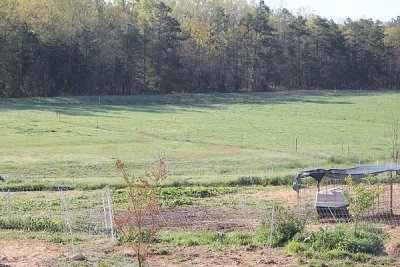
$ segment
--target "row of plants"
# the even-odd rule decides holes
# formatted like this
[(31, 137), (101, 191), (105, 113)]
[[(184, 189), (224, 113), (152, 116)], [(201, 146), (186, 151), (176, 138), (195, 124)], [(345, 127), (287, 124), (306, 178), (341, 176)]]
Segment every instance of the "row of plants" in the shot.
[[(295, 214), (287, 209), (277, 208), (275, 213), (272, 217), (271, 214), (264, 216), (257, 231), (253, 233), (245, 232), (237, 232), (225, 233), (216, 231), (198, 232), (162, 232), (152, 239), (148, 239), (147, 229), (142, 230), (140, 235), (142, 239), (148, 242), (166, 242), (175, 245), (193, 246), (198, 245), (247, 245), (251, 244), (258, 245), (271, 245), (275, 247), (279, 246), (283, 246), (297, 234), (303, 232), (305, 228), (305, 220), (294, 215)], [(134, 243), (139, 234), (134, 231), (129, 232), (118, 232), (118, 238), (121, 243)], [(273, 228), (271, 226), (273, 222)]]
[[(24, 191), (58, 191), (61, 187), (64, 191), (71, 190), (95, 190), (102, 189), (108, 186), (113, 189), (122, 189), (127, 188), (125, 184), (121, 182), (111, 184), (107, 182), (85, 182), (81, 181), (77, 182), (72, 180), (70, 181), (48, 181), (32, 180), (10, 179), (6, 179), (4, 182), (0, 183), (0, 191), (5, 191), (9, 190), (13, 192)], [(162, 188), (187, 187), (221, 187), (244, 186), (250, 186), (254, 185), (269, 186), (291, 185), (292, 181), (292, 175), (286, 175), (284, 176), (263, 177), (259, 176), (241, 176), (235, 179), (216, 181), (177, 181), (167, 182), (159, 186)]]
[[(169, 207), (184, 206), (188, 206), (193, 204), (193, 199), (206, 198), (236, 192), (237, 190), (236, 188), (226, 187), (161, 187), (157, 189), (157, 193), (160, 198), (162, 205)], [(118, 189), (113, 192), (113, 199), (114, 203), (118, 204), (122, 204), (126, 203), (127, 199), (127, 193), (125, 189)]]
[[(224, 246), (231, 245), (235, 246), (254, 245), (261, 246), (286, 247), (288, 252), (296, 254), (302, 258), (320, 260), (318, 261), (347, 260), (355, 262), (368, 262), (374, 256), (382, 255), (384, 252), (384, 245), (388, 237), (382, 229), (368, 225), (360, 224), (349, 226), (349, 224), (341, 224), (328, 228), (319, 228), (318, 230), (310, 232), (306, 230), (306, 224), (304, 219), (296, 216), (291, 210), (278, 207), (273, 215), (269, 214), (264, 216), (257, 231), (253, 233), (247, 232), (237, 232), (225, 233), (216, 231), (198, 232), (161, 232), (150, 239), (145, 229), (140, 236), (145, 242), (152, 243), (164, 242), (177, 246)], [(135, 243), (137, 236), (134, 232), (128, 233), (118, 232), (118, 240), (122, 243)]]

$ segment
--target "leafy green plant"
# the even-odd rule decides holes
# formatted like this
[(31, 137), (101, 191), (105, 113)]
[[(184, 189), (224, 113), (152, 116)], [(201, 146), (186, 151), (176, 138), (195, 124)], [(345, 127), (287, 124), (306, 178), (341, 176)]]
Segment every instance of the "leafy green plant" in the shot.
[(368, 176), (362, 179), (362, 181), (356, 181), (351, 175), (345, 178), (346, 185), (349, 185), (354, 194), (350, 194), (347, 192), (344, 193), (346, 199), (349, 204), (349, 212), (357, 224), (360, 221), (362, 216), (365, 211), (372, 207), (375, 202), (379, 196), (383, 192), (376, 180), (376, 177), (372, 176)]
[[(291, 211), (278, 206), (276, 209), (275, 214), (266, 214), (262, 219), (258, 232), (258, 240), (263, 243), (268, 243), (271, 235), (272, 235), (272, 246), (280, 246), (284, 244), (290, 240), (298, 233), (304, 231), (305, 227), (305, 220), (302, 218), (297, 216)], [(273, 225), (273, 227), (270, 226)]]

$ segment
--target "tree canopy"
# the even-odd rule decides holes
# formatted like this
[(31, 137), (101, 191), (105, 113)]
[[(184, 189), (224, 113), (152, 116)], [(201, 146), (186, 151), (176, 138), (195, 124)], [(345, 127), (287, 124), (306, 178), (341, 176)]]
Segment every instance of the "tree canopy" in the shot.
[(262, 0), (256, 5), (251, 5), (245, 0), (137, 0), (67, 0), (1, 0), (0, 5), (0, 97), (113, 94), (127, 94), (218, 91), (222, 92), (259, 91), (283, 89), (391, 89), (400, 87), (400, 16), (387, 22), (374, 21), (370, 19), (348, 20), (338, 23), (316, 15), (295, 15), (284, 9), (272, 10)]

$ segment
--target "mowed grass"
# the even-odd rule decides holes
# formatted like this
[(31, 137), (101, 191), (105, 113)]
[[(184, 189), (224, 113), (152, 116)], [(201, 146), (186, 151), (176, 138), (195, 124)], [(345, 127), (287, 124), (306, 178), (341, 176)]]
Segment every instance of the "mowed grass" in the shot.
[[(315, 92), (185, 95), (132, 96), (0, 99), (0, 175), (15, 184), (31, 182), (64, 186), (74, 184), (107, 185), (122, 185), (122, 180), (114, 165), (115, 159), (120, 158), (127, 162), (131, 174), (140, 175), (145, 169), (150, 169), (159, 154), (165, 155), (170, 173), (169, 183), (217, 184), (224, 183), (246, 176), (269, 178), (289, 176), (302, 169), (319, 167), (324, 168), (352, 166), (362, 163), (390, 163), (391, 150), (390, 125), (395, 118), (400, 118), (400, 94), (392, 92), (350, 92)], [(297, 152), (295, 147), (297, 138)]]

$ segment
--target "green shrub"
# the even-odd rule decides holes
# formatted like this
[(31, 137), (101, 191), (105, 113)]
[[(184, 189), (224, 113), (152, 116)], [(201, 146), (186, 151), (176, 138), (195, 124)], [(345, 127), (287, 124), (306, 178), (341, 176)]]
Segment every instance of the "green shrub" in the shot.
[[(304, 231), (305, 225), (305, 221), (301, 218), (296, 216), (293, 212), (282, 208), (277, 206), (276, 210), (273, 223), (272, 244), (274, 246), (280, 246), (284, 244), (293, 238), (296, 234)], [(271, 225), (272, 215), (268, 214), (263, 217), (260, 225), (258, 233), (258, 241), (264, 243), (268, 243), (270, 238), (271, 230)]]

